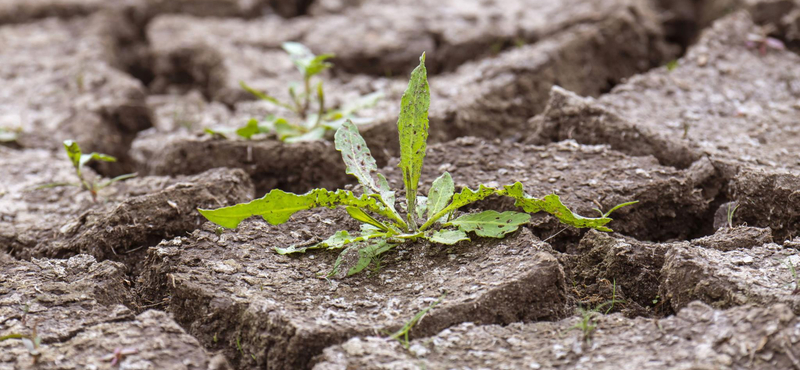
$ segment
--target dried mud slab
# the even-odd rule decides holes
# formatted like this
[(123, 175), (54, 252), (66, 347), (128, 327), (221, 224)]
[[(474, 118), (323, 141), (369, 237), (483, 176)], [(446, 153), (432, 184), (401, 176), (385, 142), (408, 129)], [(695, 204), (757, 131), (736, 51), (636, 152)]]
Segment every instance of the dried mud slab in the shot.
[(572, 292), (583, 307), (595, 307), (615, 298), (623, 301), (616, 305), (627, 315), (649, 316), (671, 312), (672, 307), (664, 306), (664, 301), (659, 294), (665, 257), (673, 248), (696, 249), (708, 248), (723, 251), (752, 248), (773, 241), (770, 229), (747, 227), (734, 228), (724, 227), (712, 235), (687, 241), (664, 243), (641, 242), (631, 238), (590, 230), (581, 240), (575, 253), (558, 255), (558, 257), (565, 269), (567, 280), (572, 282)]
[(795, 244), (779, 245), (772, 242), (761, 245), (730, 250), (722, 250), (707, 248), (695, 248), (687, 246), (676, 246), (667, 253), (662, 273), (662, 282), (659, 293), (675, 311), (695, 300), (701, 300), (715, 307), (724, 308), (752, 303), (766, 305), (774, 303), (784, 303), (796, 313), (800, 313), (800, 298), (797, 294), (797, 281), (793, 274), (790, 265), (797, 266), (800, 260)]
[(550, 109), (531, 122), (535, 132), (532, 141), (573, 138), (585, 144), (607, 143), (618, 149), (635, 155), (654, 154), (665, 164), (686, 167), (702, 153), (708, 154), (715, 165), (730, 175), (742, 166), (800, 171), (800, 156), (795, 149), (800, 143), (800, 130), (795, 122), (800, 109), (800, 57), (792, 52), (770, 49), (763, 53), (748, 43), (748, 35), (761, 33), (745, 12), (740, 12), (716, 22), (672, 69), (664, 67), (632, 78), (595, 101), (564, 98), (564, 92), (555, 91)]
[[(447, 143), (433, 145), (428, 148), (419, 188), (425, 193), (434, 179), (444, 171), (450, 172), (457, 187), (468, 187), (475, 189), (478, 185), (501, 186), (521, 182), (528, 194), (539, 198), (551, 193), (558, 194), (564, 204), (583, 216), (592, 217), (598, 214), (593, 208), (609, 209), (620, 203), (637, 200), (638, 204), (620, 210), (611, 216), (616, 220), (608, 225), (617, 232), (644, 240), (664, 240), (672, 238), (687, 238), (697, 231), (697, 226), (706, 215), (712, 195), (704, 194), (702, 190), (705, 184), (713, 180), (714, 170), (707, 162), (701, 162), (685, 171), (659, 165), (651, 156), (631, 157), (603, 146), (590, 146), (568, 141), (543, 146), (525, 145), (466, 137)], [(393, 188), (402, 188), (402, 175), (394, 160), (382, 170)], [(546, 230), (555, 232), (564, 228), (549, 216), (534, 215), (533, 224), (551, 219), (552, 224), (546, 224)], [(492, 198), (488, 203), (494, 210), (501, 206), (514, 210), (513, 202)]]
[[(166, 91), (170, 85), (189, 85), (202, 89), (208, 97), (231, 104), (236, 101), (249, 98), (239, 87), (240, 80), (276, 95), (283, 94), (285, 88), (270, 80), (297, 73), (279, 48), (283, 41), (298, 41), (306, 44), (317, 53), (334, 53), (337, 71), (377, 75), (404, 75), (416, 65), (420, 54), (427, 51), (427, 64), (432, 73), (452, 70), (467, 61), (491, 55), (514, 44), (536, 43), (550, 38), (577, 25), (595, 25), (601, 30), (596, 33), (618, 37), (619, 45), (609, 40), (602, 47), (611, 47), (607, 54), (625, 57), (623, 63), (617, 58), (604, 68), (623, 71), (634, 66), (625, 76), (642, 71), (665, 59), (662, 39), (656, 18), (648, 2), (636, 0), (571, 1), (556, 3), (545, 1), (505, 1), (502, 5), (480, 2), (418, 0), (409, 2), (374, 1), (349, 9), (342, 13), (289, 20), (273, 17), (265, 17), (250, 21), (231, 19), (205, 19), (182, 16), (161, 16), (148, 26), (147, 35), (153, 51), (155, 80), (152, 87), (155, 91)], [(616, 26), (623, 20), (628, 27)]]
[[(22, 25), (8, 25), (0, 27), (0, 57), (3, 61), (0, 71), (0, 127), (9, 130), (21, 130), (17, 143), (22, 147), (37, 147), (58, 148), (64, 139), (75, 139), (86, 151), (96, 151), (116, 156), (125, 165), (128, 147), (137, 132), (151, 126), (149, 111), (145, 107), (145, 90), (139, 81), (115, 68), (119, 63), (116, 56), (116, 36), (127, 31), (128, 23), (119, 17), (111, 14), (97, 14), (89, 17), (67, 20), (49, 19)], [(111, 175), (122, 174), (108, 170)]]
[(738, 206), (734, 215), (737, 223), (770, 227), (778, 240), (786, 240), (800, 235), (800, 173), (796, 172), (789, 173), (782, 171), (765, 171), (749, 170), (740, 172), (728, 185), (731, 196)]
[(796, 354), (800, 348), (797, 316), (785, 305), (779, 304), (763, 307), (748, 306), (719, 311), (696, 301), (672, 317), (656, 320), (642, 318), (628, 319), (617, 314), (606, 316), (599, 315), (594, 318), (597, 328), (589, 342), (584, 341), (579, 330), (572, 328), (581, 321), (579, 316), (557, 322), (482, 326), (467, 323), (445, 330), (434, 336), (413, 341), (408, 351), (397, 342), (380, 338), (354, 338), (343, 344), (326, 349), (316, 365), (314, 370), (371, 369), (450, 369), (454, 368), (529, 369), (732, 369), (789, 369), (797, 363)]
[[(76, 181), (74, 171), (66, 157), (54, 156), (45, 150), (29, 150), (17, 151), (2, 149), (4, 160), (0, 165), (3, 174), (8, 174), (0, 188), (0, 243), (5, 251), (18, 258), (45, 257), (63, 258), (79, 253), (88, 253), (99, 259), (130, 259), (134, 263), (138, 259), (127, 252), (146, 245), (155, 245), (162, 239), (191, 231), (201, 224), (202, 216), (194, 210), (198, 207), (217, 207), (236, 203), (251, 199), (253, 195), (252, 185), (246, 174), (239, 170), (215, 169), (195, 176), (174, 178), (160, 177), (135, 178), (109, 186), (100, 192), (96, 204), (89, 194), (75, 187), (65, 187), (35, 190), (37, 186), (49, 183)], [(90, 170), (86, 168), (86, 176), (91, 179), (96, 178)]]
[[(357, 227), (342, 210), (323, 210), (295, 215), (290, 223), (272, 227), (261, 220), (251, 219), (241, 224), (238, 230), (215, 234), (211, 225), (188, 236), (166, 241), (151, 249), (138, 286), (145, 302), (161, 302), (166, 296), (170, 313), (209, 349), (222, 350), (239, 368), (306, 369), (310, 359), (327, 347), (357, 335), (373, 335), (398, 329), (419, 312), (447, 293), (433, 312), (411, 332), (413, 336), (428, 335), (464, 321), (505, 324), (518, 321), (559, 319), (568, 313), (563, 271), (548, 246), (525, 229), (503, 240), (479, 239), (472, 243), (449, 248), (417, 243), (387, 254), (379, 269), (339, 280), (327, 280), (320, 277), (331, 270), (338, 252), (322, 252), (290, 257), (277, 254), (271, 247), (313, 242), (344, 227), (352, 229)], [(235, 350), (241, 344), (241, 354)]]
[(135, 348), (139, 352), (124, 357), (120, 367), (131, 369), (208, 369), (210, 362), (209, 357), (196, 340), (187, 334), (163, 312), (147, 311), (137, 316), (131, 310), (136, 301), (130, 291), (130, 282), (126, 280), (124, 265), (112, 261), (97, 262), (92, 256), (78, 255), (65, 260), (35, 259), (29, 263), (0, 257), (0, 336), (15, 333), (27, 335), (31, 333), (31, 327), (35, 326), (42, 341), (41, 355), (36, 365), (26, 349), (17, 339), (0, 342), (0, 369), (36, 368), (41, 369), (115, 369), (106, 357), (114, 352), (115, 348)]

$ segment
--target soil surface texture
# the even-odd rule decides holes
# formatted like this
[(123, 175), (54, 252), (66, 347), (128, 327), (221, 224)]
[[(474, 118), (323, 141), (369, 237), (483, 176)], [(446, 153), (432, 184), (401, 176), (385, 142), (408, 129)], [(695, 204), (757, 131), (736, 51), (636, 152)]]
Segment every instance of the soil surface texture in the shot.
[[(0, 370), (57, 369), (281, 370), (426, 369), (800, 369), (800, 2), (794, 0), (123, 0), (0, 0)], [(405, 202), (397, 119), (409, 76), (424, 51), (431, 97), (427, 146), (418, 195), (429, 195), (434, 180), (447, 171), (456, 191), (521, 183), (528, 195), (540, 198), (554, 194), (575, 214), (596, 218), (621, 203), (639, 201), (611, 213), (610, 232), (569, 227), (542, 211), (501, 239), (476, 236), (447, 246), (412, 237), (380, 256), (357, 275), (343, 276), (367, 250), (315, 250), (285, 256), (274, 249), (311, 246), (343, 230), (353, 235), (363, 227), (345, 207), (303, 210), (277, 226), (255, 216), (228, 230), (209, 222), (198, 211), (247, 202), (275, 190), (302, 193), (318, 188), (364, 191), (347, 170), (330, 129), (313, 141), (284, 142), (268, 125), (315, 123), (317, 113), (335, 109), (352, 118), (400, 204)], [(301, 70), (283, 48), (286, 42), (304, 43), (315, 55), (332, 54), (331, 67), (305, 81)], [(454, 217), (488, 210), (521, 211), (510, 198), (492, 196), (455, 211)], [(112, 155), (117, 161), (91, 160), (77, 172), (64, 149), (64, 140), (75, 140), (84, 152)], [(235, 133), (252, 120), (262, 126), (253, 136)], [(259, 99), (241, 83), (273, 98)]]

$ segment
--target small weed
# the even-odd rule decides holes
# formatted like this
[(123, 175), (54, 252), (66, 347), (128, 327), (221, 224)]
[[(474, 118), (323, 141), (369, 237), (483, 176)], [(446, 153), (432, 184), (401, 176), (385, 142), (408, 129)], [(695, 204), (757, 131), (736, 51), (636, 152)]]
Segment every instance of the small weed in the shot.
[[(348, 190), (315, 189), (300, 195), (274, 189), (263, 197), (250, 202), (212, 210), (199, 208), (200, 213), (210, 221), (225, 228), (235, 228), (244, 220), (252, 216), (260, 216), (272, 225), (286, 223), (294, 213), (311, 208), (344, 206), (351, 217), (363, 223), (360, 234), (352, 235), (346, 230), (339, 231), (321, 242), (311, 245), (296, 245), (274, 248), (280, 254), (302, 253), (312, 249), (343, 250), (328, 276), (337, 276), (344, 266), (348, 277), (365, 269), (382, 254), (402, 244), (422, 239), (438, 244), (451, 245), (470, 240), (469, 232), (481, 237), (503, 238), (530, 220), (530, 213), (545, 212), (552, 214), (564, 224), (580, 228), (592, 228), (602, 231), (611, 231), (606, 225), (612, 220), (609, 216), (613, 211), (636, 202), (627, 202), (614, 207), (597, 218), (584, 217), (574, 213), (564, 205), (557, 194), (550, 194), (540, 199), (527, 195), (521, 182), (497, 188), (480, 185), (476, 191), (466, 187), (456, 194), (452, 176), (447, 171), (433, 181), (427, 197), (418, 195), (418, 187), (427, 146), (430, 95), (423, 53), (419, 65), (412, 73), (408, 87), (402, 98), (398, 126), (400, 146), (400, 165), (403, 176), (405, 203), (400, 206), (405, 215), (398, 211), (396, 205), (396, 192), (390, 189), (387, 179), (378, 172), (376, 163), (355, 124), (348, 120), (335, 133), (335, 148), (340, 151), (348, 174), (354, 175), (362, 186), (363, 193), (360, 197)], [(502, 213), (492, 210), (462, 215), (451, 220), (455, 210), (491, 196), (511, 197), (524, 212), (507, 211)]]
[(27, 349), (30, 356), (32, 357), (34, 366), (37, 362), (41, 355), (41, 338), (38, 334), (35, 323), (31, 325), (31, 333), (26, 335), (18, 333), (13, 333), (0, 337), (0, 342), (7, 340), (15, 339), (19, 339)]
[[(360, 110), (374, 106), (383, 94), (378, 92), (359, 97), (337, 109), (330, 109), (326, 107), (323, 85), (321, 81), (314, 86), (311, 78), (333, 66), (328, 60), (335, 56), (331, 54), (315, 55), (309, 48), (299, 43), (293, 42), (285, 42), (282, 46), (303, 77), (303, 90), (299, 92), (295, 85), (290, 85), (288, 89), (291, 101), (287, 103), (240, 82), (242, 88), (256, 97), (277, 106), (291, 111), (296, 117), (296, 121), (269, 115), (262, 123), (255, 119), (249, 120), (244, 126), (237, 129), (206, 129), (205, 133), (225, 137), (229, 134), (235, 134), (244, 139), (251, 139), (254, 135), (264, 133), (276, 135), (282, 141), (289, 142), (310, 141), (323, 139), (327, 131), (334, 131), (343, 125), (345, 121), (350, 120), (358, 124), (370, 124), (371, 120), (357, 117), (356, 113)], [(312, 107), (312, 101), (316, 94), (316, 107)]]
[(592, 309), (587, 309), (580, 306), (577, 310), (577, 314), (581, 316), (581, 320), (569, 329), (579, 329), (583, 334), (583, 341), (590, 342), (597, 325), (594, 321), (594, 316), (601, 312), (605, 308), (604, 314), (608, 314), (613, 310), (615, 303), (624, 303), (624, 300), (616, 300), (616, 283), (614, 280), (612, 287), (612, 299), (601, 304)]
[(418, 313), (411, 319), (407, 322), (396, 332), (390, 335), (388, 338), (398, 340), (404, 348), (409, 349), (409, 332), (424, 316), (444, 299), (447, 293), (444, 293), (434, 302), (429, 306)]
[(64, 186), (76, 186), (90, 192), (94, 202), (97, 202), (97, 192), (102, 189), (116, 182), (135, 177), (137, 173), (121, 175), (111, 179), (101, 182), (90, 181), (86, 180), (82, 172), (83, 167), (92, 160), (96, 160), (108, 162), (116, 162), (116, 158), (108, 155), (94, 152), (87, 154), (83, 154), (78, 144), (70, 139), (63, 142), (68, 157), (71, 161), (75, 170), (76, 175), (79, 181), (78, 183), (52, 183), (39, 186), (35, 189), (40, 189)]
[(747, 47), (753, 49), (757, 49), (762, 56), (766, 55), (769, 49), (776, 50), (786, 50), (785, 44), (781, 41), (775, 38), (767, 36), (766, 32), (761, 34), (755, 33), (751, 33), (747, 35), (747, 39), (745, 43)]
[(731, 202), (727, 204), (727, 206), (726, 215), (728, 227), (732, 229), (734, 227), (733, 224), (733, 220), (735, 213), (739, 206), (739, 204), (734, 202)]

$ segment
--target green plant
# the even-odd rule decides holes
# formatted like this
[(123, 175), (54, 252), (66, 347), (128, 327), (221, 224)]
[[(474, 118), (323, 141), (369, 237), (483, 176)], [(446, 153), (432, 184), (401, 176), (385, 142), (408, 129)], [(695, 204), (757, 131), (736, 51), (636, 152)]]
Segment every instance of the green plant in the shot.
[(27, 335), (17, 333), (13, 333), (0, 337), (0, 342), (7, 340), (15, 339), (19, 339), (27, 349), (29, 354), (33, 359), (33, 363), (36, 364), (41, 354), (40, 347), (41, 349), (41, 337), (39, 336), (35, 325), (33, 325), (31, 330), (31, 334)]
[(443, 293), (437, 300), (427, 307), (419, 312), (401, 327), (398, 331), (390, 335), (389, 338), (394, 339), (399, 341), (404, 348), (409, 349), (409, 332), (422, 318), (425, 315), (437, 305), (445, 298), (446, 294), (447, 293)]
[[(279, 139), (288, 142), (310, 141), (322, 139), (327, 131), (335, 131), (347, 120), (362, 124), (372, 122), (367, 119), (357, 117), (356, 112), (375, 105), (382, 96), (381, 91), (362, 96), (348, 103), (337, 109), (328, 109), (325, 104), (325, 96), (321, 81), (313, 87), (311, 78), (333, 66), (327, 59), (334, 58), (333, 54), (314, 55), (310, 49), (300, 43), (292, 42), (286, 42), (281, 45), (303, 77), (303, 92), (298, 92), (295, 84), (288, 87), (291, 102), (287, 103), (253, 88), (243, 82), (239, 82), (243, 89), (260, 99), (291, 111), (297, 118), (297, 122), (270, 115), (262, 123), (255, 119), (251, 119), (242, 127), (235, 129), (205, 129), (206, 133), (223, 136), (234, 133), (240, 137), (250, 139), (255, 135), (261, 133), (268, 133), (276, 135)], [(315, 94), (317, 106), (312, 108), (312, 101)]]
[(84, 166), (92, 160), (96, 160), (108, 162), (116, 162), (116, 158), (108, 155), (94, 152), (87, 154), (83, 154), (79, 145), (75, 142), (71, 140), (65, 140), (63, 144), (68, 157), (72, 163), (77, 177), (79, 181), (78, 183), (52, 183), (39, 186), (38, 189), (66, 186), (76, 186), (90, 192), (94, 202), (97, 202), (97, 192), (102, 189), (116, 182), (134, 177), (138, 174), (135, 173), (122, 175), (100, 182), (90, 181), (85, 178), (82, 170)]
[[(470, 240), (468, 232), (483, 237), (502, 238), (530, 220), (530, 214), (543, 211), (551, 214), (565, 224), (577, 227), (612, 231), (604, 225), (611, 221), (609, 214), (625, 204), (615, 207), (598, 218), (585, 218), (570, 211), (554, 193), (541, 199), (528, 196), (519, 182), (499, 188), (480, 185), (476, 191), (466, 187), (456, 194), (452, 176), (446, 172), (434, 180), (428, 196), (418, 196), (418, 186), (427, 145), (428, 127), (428, 111), (430, 96), (423, 54), (418, 67), (412, 72), (410, 81), (401, 101), (401, 111), (398, 121), (400, 145), (400, 162), (405, 192), (404, 216), (396, 207), (396, 192), (390, 189), (387, 179), (377, 171), (376, 163), (357, 128), (352, 122), (345, 122), (335, 133), (335, 146), (342, 154), (347, 173), (355, 176), (363, 187), (363, 193), (360, 197), (347, 190), (315, 189), (300, 195), (274, 189), (263, 197), (250, 202), (213, 210), (200, 208), (200, 213), (213, 223), (226, 228), (235, 228), (247, 217), (260, 216), (273, 225), (285, 223), (295, 212), (320, 207), (333, 208), (343, 205), (351, 217), (362, 222), (361, 233), (351, 235), (347, 230), (339, 231), (320, 243), (308, 246), (274, 247), (279, 254), (301, 253), (311, 249), (343, 249), (329, 276), (337, 275), (343, 263), (353, 265), (346, 270), (347, 276), (360, 272), (382, 254), (404, 243), (422, 239), (435, 243), (449, 245)], [(459, 208), (491, 196), (504, 196), (514, 198), (516, 206), (528, 213), (509, 211), (500, 213), (493, 210), (463, 215), (454, 219), (453, 215)]]
[(736, 203), (731, 202), (727, 204), (726, 214), (728, 227), (733, 229), (733, 218), (737, 209), (738, 209), (739, 205), (740, 204)]
[(580, 306), (577, 310), (577, 314), (581, 316), (581, 320), (570, 328), (573, 329), (578, 329), (582, 331), (584, 341), (590, 342), (597, 325), (594, 321), (594, 316), (600, 313), (604, 308), (609, 307), (602, 313), (608, 314), (612, 311), (616, 303), (624, 303), (624, 300), (620, 300), (616, 299), (616, 283), (614, 280), (612, 288), (612, 298), (610, 300), (598, 305), (592, 309), (587, 309)]

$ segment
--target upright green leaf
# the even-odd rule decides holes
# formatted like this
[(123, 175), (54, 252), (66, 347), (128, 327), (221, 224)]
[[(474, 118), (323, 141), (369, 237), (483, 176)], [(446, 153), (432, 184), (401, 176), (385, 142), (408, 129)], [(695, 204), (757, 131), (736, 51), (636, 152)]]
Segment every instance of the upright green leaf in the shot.
[(447, 225), (457, 226), (461, 230), (465, 232), (474, 232), (479, 236), (485, 237), (502, 238), (507, 234), (517, 230), (519, 226), (528, 222), (531, 218), (530, 214), (510, 211), (499, 213), (493, 210), (489, 210), (480, 213), (468, 214), (462, 216), (446, 224)]
[(368, 147), (359, 132), (357, 127), (348, 119), (335, 133), (335, 148), (341, 152), (343, 160), (346, 166), (346, 173), (353, 175), (357, 178), (364, 188), (365, 192), (373, 192), (379, 194), (381, 191), (377, 185), (373, 176), (377, 171), (376, 161), (372, 156)]
[(454, 193), (454, 183), (451, 176), (448, 172), (444, 172), (441, 176), (434, 181), (428, 196), (428, 208), (427, 213), (429, 218), (444, 209), (448, 204)]
[(357, 198), (352, 192), (345, 190), (329, 191), (325, 189), (315, 189), (301, 195), (285, 192), (279, 189), (274, 189), (263, 197), (249, 202), (212, 210), (206, 209), (198, 209), (201, 214), (210, 221), (225, 228), (235, 228), (244, 219), (254, 216), (260, 216), (273, 225), (281, 224), (287, 221), (294, 213), (304, 210), (320, 207), (333, 208), (337, 206), (353, 206), (370, 211), (389, 218), (393, 216), (375, 199), (366, 195)]
[(402, 170), (406, 193), (408, 216), (412, 221), (415, 214), (417, 189), (423, 163), (426, 152), (426, 143), (429, 125), (428, 116), (428, 110), (430, 103), (430, 95), (425, 64), (425, 53), (420, 58), (420, 64), (412, 71), (410, 81), (401, 101), (401, 110), (398, 121), (398, 126), (400, 146), (400, 166)]
[(73, 165), (76, 169), (80, 168), (80, 164), (82, 152), (80, 147), (77, 143), (72, 140), (64, 140), (63, 144), (67, 153), (68, 157), (71, 161)]
[(283, 42), (282, 47), (289, 55), (292, 61), (301, 73), (306, 77), (310, 77), (332, 66), (333, 65), (325, 61), (335, 56), (332, 54), (325, 54), (317, 56), (307, 47), (305, 45), (295, 42)]
[(449, 245), (453, 245), (461, 241), (469, 241), (470, 239), (466, 233), (466, 232), (456, 229), (458, 230), (438, 230), (432, 233), (427, 239), (435, 243)]

